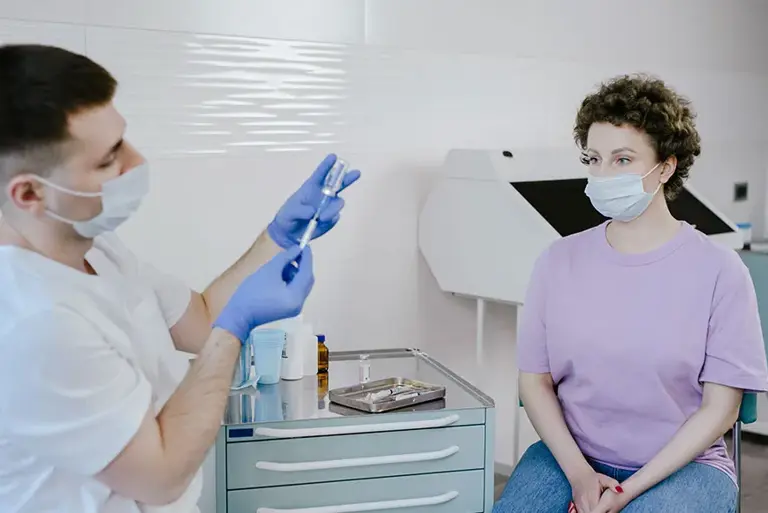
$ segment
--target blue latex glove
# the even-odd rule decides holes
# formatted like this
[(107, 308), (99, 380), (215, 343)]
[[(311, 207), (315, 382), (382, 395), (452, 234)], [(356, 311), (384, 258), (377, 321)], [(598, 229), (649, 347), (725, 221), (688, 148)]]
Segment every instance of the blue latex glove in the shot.
[[(213, 326), (228, 331), (244, 344), (253, 328), (278, 320), (298, 316), (314, 284), (312, 253), (308, 246), (302, 252), (296, 245), (277, 255), (242, 282), (220, 314)], [(283, 280), (283, 270), (292, 262), (297, 262), (298, 268), (290, 283)]]
[[(314, 216), (323, 196), (322, 189), (326, 175), (336, 161), (336, 156), (332, 154), (326, 157), (307, 180), (285, 203), (280, 209), (267, 229), (270, 236), (276, 244), (283, 248), (287, 248), (298, 243), (306, 228), (310, 219)], [(318, 225), (314, 232), (313, 239), (317, 238), (330, 230), (338, 221), (345, 201), (339, 196), (331, 199), (319, 214)], [(340, 192), (358, 180), (361, 171), (351, 170), (345, 175)]]

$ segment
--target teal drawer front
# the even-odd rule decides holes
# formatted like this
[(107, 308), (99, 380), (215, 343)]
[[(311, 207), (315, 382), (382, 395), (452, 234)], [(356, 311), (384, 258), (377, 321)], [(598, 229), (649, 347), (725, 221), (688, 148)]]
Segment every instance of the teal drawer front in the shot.
[(305, 513), (332, 513), (340, 511), (347, 513), (380, 511), (389, 513), (401, 511), (405, 513), (480, 513), (484, 511), (484, 476), (482, 470), (451, 473), (363, 480), (234, 491), (228, 493), (228, 513)]
[(227, 489), (237, 489), (298, 484), (465, 470), (482, 469), (485, 463), (485, 426), (466, 426), (462, 427), (354, 435), (238, 443), (227, 444)]
[(485, 408), (474, 409), (403, 413), (391, 413), (333, 417), (309, 420), (269, 423), (258, 423), (227, 427), (227, 442), (270, 440), (285, 438), (295, 438), (316, 437), (381, 432), (401, 431), (485, 424)]

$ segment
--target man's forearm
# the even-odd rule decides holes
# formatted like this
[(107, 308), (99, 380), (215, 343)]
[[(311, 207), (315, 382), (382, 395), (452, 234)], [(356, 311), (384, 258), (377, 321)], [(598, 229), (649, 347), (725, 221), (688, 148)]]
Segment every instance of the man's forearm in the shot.
[(214, 329), (208, 341), (177, 390), (168, 401), (157, 418), (160, 429), (166, 456), (165, 461), (169, 467), (169, 473), (175, 478), (173, 482), (185, 490), (201, 465), (209, 448), (213, 445), (224, 415), (235, 364), (239, 356), (241, 346), (240, 341), (224, 330)]
[(199, 469), (220, 428), (227, 400), (235, 363), (240, 351), (240, 341), (224, 330), (214, 329), (183, 381), (157, 416), (151, 406), (139, 429), (127, 446), (97, 477), (112, 490), (122, 495), (147, 504), (160, 505), (176, 501), (187, 488)]
[(549, 375), (539, 375), (522, 373), (519, 382), (520, 393), (527, 413), (530, 420), (542, 440), (547, 446), (570, 481), (578, 478), (582, 473), (591, 471), (591, 468), (579, 449), (567, 427)]
[(256, 240), (249, 250), (229, 268), (212, 282), (203, 292), (202, 296), (206, 304), (210, 319), (216, 319), (242, 281), (279, 253), (281, 249), (269, 236), (266, 229)]
[(193, 354), (200, 354), (211, 332), (211, 325), (217, 318), (243, 280), (253, 273), (279, 253), (282, 249), (274, 243), (265, 230), (257, 239), (250, 249), (234, 264), (210, 284), (202, 294), (193, 291), (187, 311), (180, 321), (170, 329), (177, 350)]
[(740, 404), (741, 392), (718, 385), (720, 396), (729, 396), (704, 405), (691, 416), (664, 448), (641, 469), (624, 483), (623, 487), (628, 497), (635, 498), (688, 464), (705, 451), (731, 427), (738, 417), (738, 405)]

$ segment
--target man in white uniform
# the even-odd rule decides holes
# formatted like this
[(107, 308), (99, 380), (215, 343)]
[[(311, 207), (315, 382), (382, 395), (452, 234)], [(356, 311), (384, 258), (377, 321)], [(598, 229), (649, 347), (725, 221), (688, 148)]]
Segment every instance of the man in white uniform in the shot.
[[(0, 349), (0, 512), (134, 513), (152, 511), (194, 513), (201, 488), (201, 464), (219, 429), (240, 347), (254, 327), (299, 313), (313, 285), (312, 254), (295, 246), (321, 198), (320, 186), (335, 157), (329, 156), (282, 208), (250, 250), (200, 294), (190, 290), (182, 283), (136, 258), (111, 232), (135, 211), (149, 188), (146, 162), (124, 137), (125, 122), (112, 104), (116, 83), (108, 72), (86, 57), (52, 47), (23, 45), (0, 47)], [(321, 213), (318, 236), (335, 226), (344, 202), (338, 197)], [(299, 265), (294, 277), (284, 277), (284, 269), (294, 261)], [(198, 354), (192, 365), (179, 351)], [(353, 171), (344, 182), (347, 187), (360, 176)]]

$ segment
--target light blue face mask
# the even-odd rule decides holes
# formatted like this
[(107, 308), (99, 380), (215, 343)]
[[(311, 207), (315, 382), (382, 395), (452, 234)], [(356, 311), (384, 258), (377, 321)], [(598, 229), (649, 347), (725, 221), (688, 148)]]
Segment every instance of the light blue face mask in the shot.
[(653, 193), (645, 192), (642, 180), (659, 167), (660, 162), (644, 175), (632, 174), (622, 174), (614, 176), (604, 177), (589, 176), (585, 192), (595, 209), (606, 217), (620, 221), (630, 221), (638, 217), (647, 209), (655, 195), (661, 187), (661, 182)]
[(102, 206), (102, 211), (92, 219), (81, 221), (72, 220), (62, 216), (50, 210), (45, 210), (48, 216), (59, 221), (72, 225), (77, 233), (86, 238), (91, 239), (106, 232), (114, 231), (136, 211), (149, 191), (149, 169), (147, 164), (143, 163), (129, 171), (104, 183), (101, 191), (92, 193), (72, 190), (52, 182), (39, 176), (35, 177), (37, 181), (56, 190), (73, 196), (89, 198), (101, 198)]

